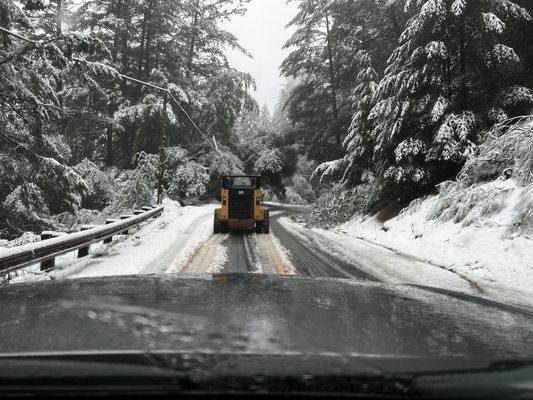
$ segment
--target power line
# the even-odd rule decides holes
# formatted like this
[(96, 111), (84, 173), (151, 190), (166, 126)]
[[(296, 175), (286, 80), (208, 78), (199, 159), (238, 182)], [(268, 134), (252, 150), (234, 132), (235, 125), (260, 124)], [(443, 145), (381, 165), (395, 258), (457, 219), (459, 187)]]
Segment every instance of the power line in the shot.
[(218, 154), (222, 156), (222, 154), (216, 145), (213, 144), (209, 139), (201, 130), (189, 115), (174, 97), (170, 92), (168, 89), (167, 92), (171, 98), (189, 120), (205, 141), (209, 144), (211, 148), (217, 152)]
[(1, 26), (0, 27), (0, 31), (4, 32), (26, 42), (37, 45), (41, 44), (39, 42), (28, 38), (18, 34), (5, 28)]

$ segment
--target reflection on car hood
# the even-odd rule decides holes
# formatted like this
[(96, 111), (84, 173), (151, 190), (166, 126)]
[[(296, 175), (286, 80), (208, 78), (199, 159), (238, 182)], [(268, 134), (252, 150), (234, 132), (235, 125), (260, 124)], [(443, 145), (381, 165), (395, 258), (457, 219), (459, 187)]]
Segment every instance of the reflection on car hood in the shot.
[(154, 350), (275, 354), (322, 354), (337, 353), (354, 355), (398, 357), (490, 357), (494, 359), (533, 357), (533, 315), (530, 310), (520, 310), (474, 297), (410, 286), (369, 283), (345, 280), (249, 275), (220, 275), (213, 278), (185, 279), (173, 276), (106, 277), (77, 280), (54, 281), (6, 286), (0, 290), (0, 353), (96, 350), (101, 351)]

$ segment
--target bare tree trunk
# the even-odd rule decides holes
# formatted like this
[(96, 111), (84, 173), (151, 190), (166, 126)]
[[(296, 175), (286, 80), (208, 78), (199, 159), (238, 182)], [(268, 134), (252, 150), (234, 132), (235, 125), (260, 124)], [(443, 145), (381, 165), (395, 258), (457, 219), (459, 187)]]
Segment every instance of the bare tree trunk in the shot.
[[(55, 0), (57, 1), (56, 6), (56, 35), (61, 37), (62, 33), (62, 23), (63, 17), (62, 12), (63, 14), (62, 7), (62, 0)], [(63, 83), (63, 79), (59, 75), (56, 80), (56, 90), (58, 93), (63, 91), (64, 86)], [(59, 97), (59, 101), (61, 106), (63, 105), (62, 99), (63, 98)]]
[(189, 49), (187, 59), (187, 74), (190, 76), (192, 72), (193, 61), (197, 35), (197, 27), (198, 23), (199, 13), (200, 0), (197, 0), (192, 21), (191, 28), (191, 36), (189, 45)]
[(106, 134), (106, 165), (111, 167), (114, 163), (114, 158), (113, 137), (113, 128), (111, 124), (107, 127)]
[(331, 92), (332, 102), (332, 106), (334, 121), (334, 126), (333, 126), (336, 142), (339, 147), (341, 146), (341, 139), (338, 127), (338, 109), (336, 88), (335, 79), (335, 75), (333, 59), (333, 54), (331, 42), (330, 31), (330, 26), (329, 17), (327, 11), (325, 12), (326, 30), (326, 37), (328, 54), (330, 77)]
[(459, 42), (460, 40), (459, 49), (459, 54), (460, 80), (460, 90), (459, 88), (460, 96), (460, 104), (463, 109), (467, 109), (468, 105), (468, 92), (466, 78), (467, 63), (466, 58), (466, 51), (465, 36), (464, 25), (462, 25), (459, 34)]
[(164, 166), (165, 162), (165, 147), (167, 146), (166, 125), (165, 123), (166, 119), (166, 110), (168, 102), (168, 97), (166, 93), (164, 97), (163, 107), (161, 115), (161, 130), (160, 134), (159, 157), (158, 185), (157, 190), (157, 203), (162, 205), (163, 195)]
[(149, 9), (148, 20), (146, 26), (146, 38), (144, 52), (144, 61), (145, 65), (144, 70), (144, 78), (148, 78), (150, 74), (150, 48), (153, 36), (154, 27), (152, 21), (153, 21), (154, 7), (154, 0), (150, 0), (149, 5)]
[[(9, 21), (7, 13), (0, 13), (0, 25), (5, 28), (9, 30), (10, 28), (10, 21)], [(2, 42), (4, 50), (8, 50), (11, 46), (11, 40), (8, 34), (4, 32), (1, 33), (2, 37)]]
[(138, 66), (138, 72), (139, 76), (141, 75), (143, 66), (143, 59), (142, 55), (144, 54), (145, 40), (146, 37), (147, 23), (149, 16), (148, 12), (149, 6), (145, 4), (145, 7), (142, 25), (142, 29), (140, 42), (140, 46)]
[[(121, 43), (120, 45), (121, 49), (121, 53), (122, 61), (121, 59), (122, 67), (122, 72), (128, 75), (130, 66), (129, 63), (130, 50), (128, 46), (129, 38), (129, 29), (131, 22), (131, 15), (127, 4), (122, 3), (122, 7), (121, 14), (123, 16), (125, 23), (124, 29), (121, 34)], [(125, 80), (122, 80), (121, 86), (122, 94), (126, 96), (127, 85)]]
[(55, 0), (57, 1), (56, 8), (56, 35), (59, 36), (62, 34), (62, 18), (63, 20), (62, 11), (62, 0)]
[[(120, 40), (121, 32), (119, 29), (116, 29), (114, 33), (114, 37), (112, 51), (111, 50), (112, 58), (113, 62), (116, 63), (118, 58), (118, 52)], [(116, 7), (114, 11), (116, 17), (119, 18), (123, 15), (121, 15), (123, 9), (122, 2), (122, 0), (120, 0), (116, 3)]]

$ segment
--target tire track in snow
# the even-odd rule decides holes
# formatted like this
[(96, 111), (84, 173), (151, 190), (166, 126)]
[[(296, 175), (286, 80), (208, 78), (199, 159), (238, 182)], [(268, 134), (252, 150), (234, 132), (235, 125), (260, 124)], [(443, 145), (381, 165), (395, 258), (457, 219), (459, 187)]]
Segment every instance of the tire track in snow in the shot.
[(226, 235), (212, 235), (207, 242), (199, 245), (191, 255), (182, 269), (182, 273), (189, 275), (199, 275), (217, 273), (221, 271), (228, 257), (227, 254), (227, 248), (223, 244), (229, 235), (225, 234)]

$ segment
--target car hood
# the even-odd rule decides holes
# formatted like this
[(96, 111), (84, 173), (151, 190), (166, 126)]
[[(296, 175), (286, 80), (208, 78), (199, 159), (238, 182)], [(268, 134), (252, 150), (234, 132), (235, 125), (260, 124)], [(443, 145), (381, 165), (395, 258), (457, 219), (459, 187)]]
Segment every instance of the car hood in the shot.
[(533, 314), (531, 310), (515, 308), (472, 296), (420, 287), (361, 282), (346, 280), (250, 275), (218, 275), (213, 277), (189, 279), (172, 276), (145, 276), (109, 277), (7, 285), (0, 290), (0, 353), (41, 352), (158, 350), (165, 351), (273, 354), (335, 354), (364, 355), (368, 357), (490, 357), (496, 359), (531, 358), (533, 354)]

